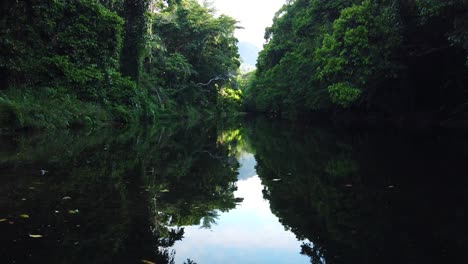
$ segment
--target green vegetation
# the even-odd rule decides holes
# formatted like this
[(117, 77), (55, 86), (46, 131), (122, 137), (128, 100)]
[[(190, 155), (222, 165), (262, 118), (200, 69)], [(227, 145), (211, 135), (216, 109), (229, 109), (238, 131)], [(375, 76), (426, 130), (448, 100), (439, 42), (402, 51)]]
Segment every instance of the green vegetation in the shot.
[(308, 0), (293, 0), (288, 2), (276, 13), (272, 27), (266, 29), (265, 38), (267, 42), (259, 55), (256, 74), (245, 94), (246, 109), (286, 117), (304, 116), (316, 112), (328, 113), (348, 111), (405, 115), (416, 112), (435, 112), (445, 118), (456, 118), (467, 112), (468, 94), (468, 3), (464, 0), (421, 0), (411, 1), (389, 0), (336, 0), (330, 1)]
[(261, 112), (274, 116), (293, 118), (319, 113), (328, 114), (350, 112), (394, 117), (403, 116), (426, 117), (431, 120), (443, 121), (464, 119), (468, 112), (468, 3), (464, 0), (380, 0), (376, 1), (364, 0), (290, 0), (276, 13), (273, 24), (265, 33), (266, 43), (257, 60), (257, 71), (239, 76), (239, 58), (236, 37), (237, 20), (224, 15), (216, 15), (213, 8), (196, 0), (144, 0), (20, 1), (6, 0), (0, 6), (0, 128), (58, 128), (153, 122), (157, 119), (178, 117), (197, 121), (204, 117), (229, 117), (242, 111)]
[(190, 112), (192, 107), (199, 111), (212, 111), (216, 106), (218, 100), (222, 95), (223, 86), (233, 84), (236, 72), (240, 64), (236, 45), (237, 41), (233, 34), (236, 27), (236, 21), (229, 17), (222, 15), (216, 18), (212, 15), (214, 11), (207, 7), (201, 6), (194, 0), (186, 1), (164, 7), (159, 6), (160, 10), (150, 18), (150, 38), (144, 63), (145, 72), (142, 81), (155, 99), (166, 111), (173, 112), (178, 108), (184, 110), (181, 112)]
[[(215, 111), (218, 106), (218, 98), (233, 94), (221, 92), (225, 85), (235, 84), (231, 76), (236, 74), (239, 63), (236, 44), (237, 40), (233, 35), (237, 22), (228, 16), (215, 17), (211, 7), (201, 5), (195, 0), (165, 1), (160, 0), (42, 1), (37, 0), (25, 1), (6, 0), (0, 6), (0, 128), (56, 128), (76, 126), (97, 126), (112, 123), (129, 123), (141, 121), (150, 121), (167, 116), (187, 116), (189, 112), (201, 114), (231, 111), (231, 107)], [(227, 103), (219, 103), (223, 108)]]

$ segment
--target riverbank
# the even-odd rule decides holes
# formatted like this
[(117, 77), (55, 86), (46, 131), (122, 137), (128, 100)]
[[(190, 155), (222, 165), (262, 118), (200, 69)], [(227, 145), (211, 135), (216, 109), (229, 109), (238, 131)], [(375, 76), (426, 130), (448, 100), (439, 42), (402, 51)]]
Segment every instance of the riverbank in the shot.
[(251, 112), (247, 113), (248, 116), (264, 116), (270, 119), (277, 119), (295, 123), (308, 124), (326, 124), (341, 127), (368, 129), (393, 129), (413, 131), (421, 131), (431, 129), (444, 129), (449, 130), (454, 129), (458, 129), (462, 131), (468, 131), (468, 115), (463, 111), (456, 113), (450, 113), (438, 111), (428, 112), (416, 112), (400, 114), (388, 114), (375, 112), (371, 113), (352, 111), (342, 111), (340, 112), (318, 112), (305, 114), (300, 116), (276, 115), (267, 113)]
[(169, 108), (164, 109), (146, 100), (142, 100), (133, 107), (122, 105), (103, 104), (83, 101), (71, 94), (59, 94), (53, 89), (43, 89), (39, 91), (28, 90), (0, 92), (0, 131), (14, 131), (23, 130), (44, 131), (62, 129), (71, 129), (88, 128), (97, 129), (107, 127), (115, 127), (132, 126), (145, 124), (164, 123), (168, 120), (176, 120), (191, 126), (204, 120), (212, 120), (216, 119), (229, 120), (245, 114), (235, 110), (231, 104), (221, 103), (215, 106), (207, 107), (182, 106), (177, 109)]
[(463, 113), (456, 115), (449, 115), (449, 114), (437, 111), (431, 112), (416, 112), (401, 114), (368, 113), (343, 112), (339, 113), (335, 113), (329, 117), (335, 124), (352, 127), (364, 127), (387, 128), (391, 127), (400, 129), (413, 130), (440, 129), (455, 129), (468, 130), (468, 120)]
[(26, 92), (23, 94), (0, 95), (0, 128), (4, 130), (19, 130), (17, 129), (42, 130), (78, 127), (103, 127), (124, 118), (118, 111), (113, 112), (96, 103), (81, 101), (72, 95), (48, 96), (44, 94)]

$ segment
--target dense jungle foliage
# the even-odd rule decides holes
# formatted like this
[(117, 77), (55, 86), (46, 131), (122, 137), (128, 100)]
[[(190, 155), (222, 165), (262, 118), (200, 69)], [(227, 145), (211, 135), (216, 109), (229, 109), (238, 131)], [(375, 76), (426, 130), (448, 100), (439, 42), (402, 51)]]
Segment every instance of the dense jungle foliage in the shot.
[(365, 0), (289, 0), (275, 15), (273, 24), (265, 33), (266, 43), (258, 58), (256, 73), (249, 88), (245, 93), (247, 109), (288, 117), (295, 117), (316, 112), (337, 112), (350, 111), (396, 115), (407, 115), (411, 113), (430, 113), (448, 118), (458, 118), (468, 112), (468, 2), (464, 0), (379, 0), (375, 1)]
[(238, 107), (241, 94), (229, 88), (234, 82), (234, 76), (240, 64), (234, 33), (237, 21), (227, 16), (215, 16), (212, 7), (200, 5), (196, 0), (163, 1), (159, 0), (117, 0), (47, 1), (35, 0), (21, 1), (7, 0), (0, 3), (0, 127), (19, 128), (51, 128), (90, 125), (96, 126), (111, 123), (129, 123), (137, 121), (149, 121), (169, 115), (195, 116), (226, 111), (233, 107)]

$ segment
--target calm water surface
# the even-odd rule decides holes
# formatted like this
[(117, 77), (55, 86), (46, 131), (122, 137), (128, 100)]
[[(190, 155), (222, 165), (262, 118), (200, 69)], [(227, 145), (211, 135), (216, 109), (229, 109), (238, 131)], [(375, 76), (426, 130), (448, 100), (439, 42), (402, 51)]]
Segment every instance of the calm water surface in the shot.
[(425, 131), (405, 132), (389, 130), (353, 130), (321, 125), (301, 125), (257, 118), (234, 124), (208, 123), (191, 126), (170, 124), (151, 128), (93, 131), (0, 135), (0, 263), (295, 263), (468, 263), (468, 214), (468, 136), (448, 131)]
[(255, 170), (256, 161), (253, 153), (241, 152), (239, 156), (240, 165), (237, 186), (237, 190), (233, 193), (237, 197), (242, 197), (243, 201), (232, 210), (228, 212), (220, 214), (215, 224), (209, 229), (198, 226), (185, 226), (185, 239), (175, 244), (174, 248), (176, 252), (176, 263), (181, 263), (189, 257), (200, 263), (309, 263), (308, 258), (298, 254), (302, 241), (299, 241), (291, 231), (286, 230), (277, 217), (271, 211), (269, 202), (263, 196), (262, 192), (265, 188)]

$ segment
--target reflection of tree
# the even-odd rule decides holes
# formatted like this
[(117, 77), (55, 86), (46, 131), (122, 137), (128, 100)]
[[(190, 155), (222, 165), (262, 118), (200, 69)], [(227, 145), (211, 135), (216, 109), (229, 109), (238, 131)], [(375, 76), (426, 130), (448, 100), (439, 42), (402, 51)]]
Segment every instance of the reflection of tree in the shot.
[[(234, 208), (236, 203), (234, 196), (237, 163), (232, 163), (227, 148), (217, 142), (217, 128), (209, 125), (182, 129), (173, 125), (163, 128), (159, 127), (142, 130), (126, 130), (116, 134), (112, 131), (98, 131), (88, 135), (60, 133), (53, 135), (40, 135), (21, 138), (14, 141), (5, 137), (0, 140), (3, 146), (9, 146), (0, 150), (0, 191), (7, 200), (0, 199), (1, 217), (16, 222), (11, 225), (0, 223), (3, 244), (0, 254), (9, 256), (6, 262), (76, 263), (136, 263), (145, 260), (157, 263), (172, 263), (174, 255), (170, 248), (177, 241), (183, 238), (184, 230), (178, 226), (204, 223), (208, 225), (214, 223), (217, 210), (224, 211)], [(32, 240), (27, 234), (41, 234), (41, 239)], [(30, 219), (20, 219), (19, 214), (29, 214)], [(41, 175), (39, 170), (47, 170), (47, 174)]]
[(245, 128), (245, 136), (255, 150), (257, 162), (257, 171), (265, 186), (264, 197), (269, 199), (272, 211), (277, 215), (284, 226), (294, 232), (299, 239), (308, 239), (311, 243), (304, 243), (300, 252), (309, 256), (312, 263), (465, 263), (464, 253), (468, 244), (466, 240), (466, 213), (467, 195), (463, 188), (468, 180), (459, 176), (467, 174), (462, 162), (468, 157), (466, 141), (448, 137), (434, 137), (430, 135), (413, 134), (395, 135), (390, 132), (380, 133), (361, 133), (349, 131), (345, 134), (335, 130), (316, 127), (312, 128), (256, 119)]
[(216, 225), (216, 221), (219, 217), (219, 213), (216, 211), (210, 211), (212, 212), (208, 212), (208, 214), (202, 218), (202, 223), (201, 227), (203, 228), (210, 229), (215, 223)]
[[(160, 159), (154, 161), (159, 169), (155, 176), (159, 179), (159, 184), (152, 194), (156, 197), (155, 206), (158, 211), (157, 216), (160, 222), (164, 222), (168, 226), (182, 226), (214, 223), (216, 219), (216, 210), (225, 211), (235, 207), (236, 201), (234, 195), (238, 163), (232, 164), (227, 148), (220, 144), (216, 143), (217, 136), (216, 128), (195, 128), (194, 131), (181, 131), (181, 135), (175, 135), (176, 143), (162, 147), (160, 151), (166, 154)], [(203, 130), (202, 136), (193, 136), (197, 134), (200, 135), (199, 130)]]

